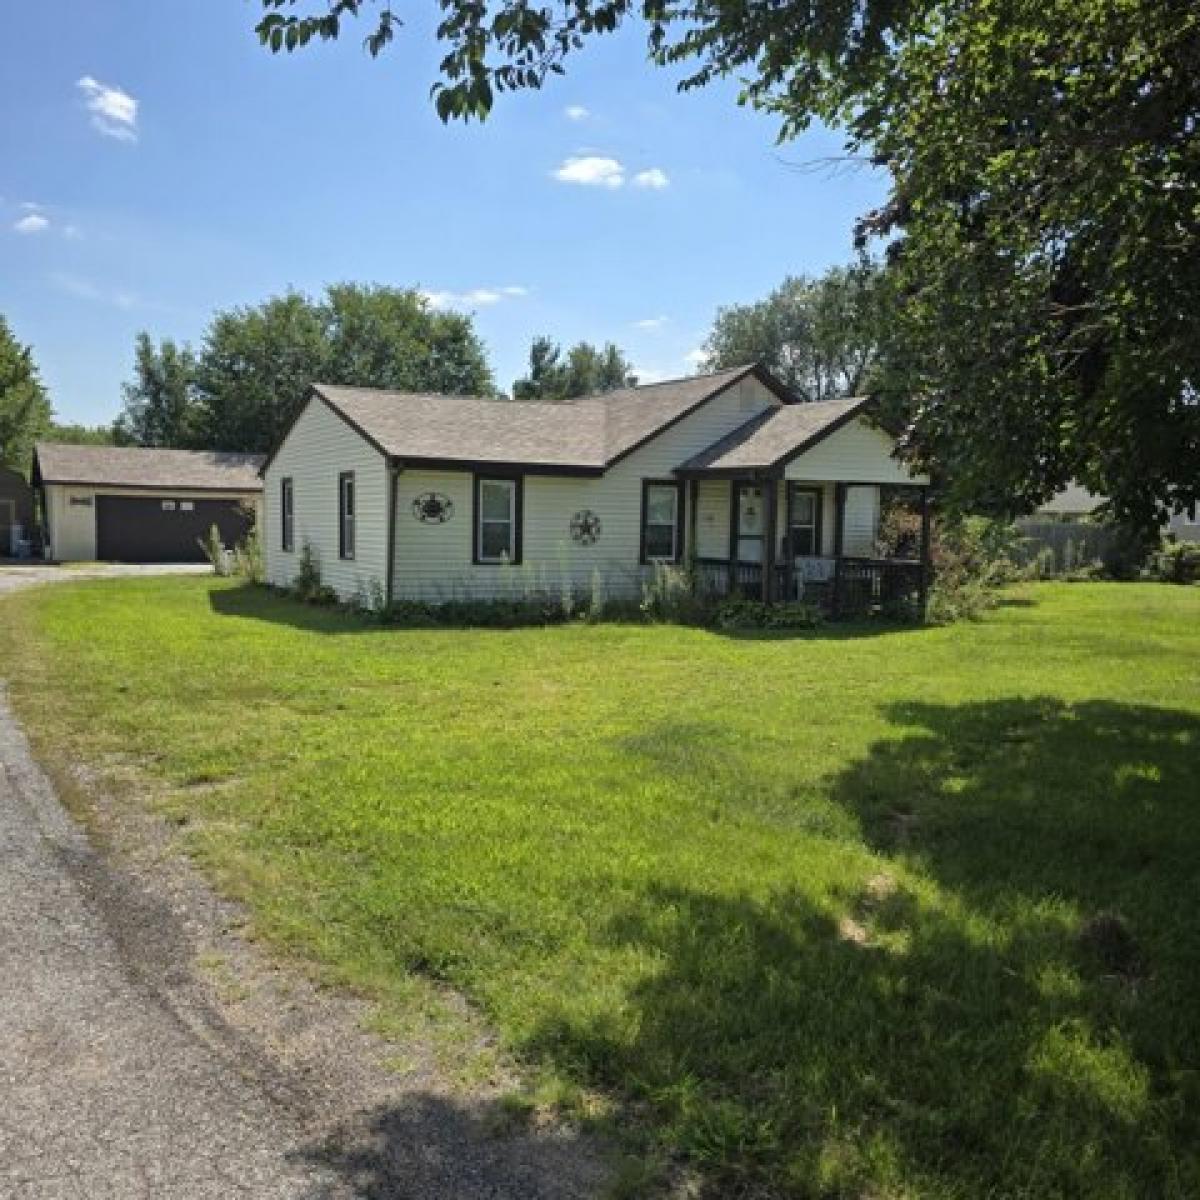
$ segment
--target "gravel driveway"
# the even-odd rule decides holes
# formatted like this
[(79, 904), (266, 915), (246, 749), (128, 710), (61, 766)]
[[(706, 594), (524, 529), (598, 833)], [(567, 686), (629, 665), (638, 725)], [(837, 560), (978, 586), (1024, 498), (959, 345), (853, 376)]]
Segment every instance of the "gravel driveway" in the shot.
[(42, 583), (69, 583), (87, 579), (186, 574), (210, 574), (213, 568), (206, 564), (91, 564), (76, 566), (35, 565), (22, 563), (18, 565), (0, 564), (0, 595), (25, 587)]
[[(499, 1091), (466, 1097), (447, 1084), (420, 1045), (395, 1046), (362, 1031), (365, 1007), (272, 960), (241, 935), (241, 911), (212, 893), (193, 867), (174, 850), (173, 831), (140, 807), (95, 795), (87, 836), (67, 813), (14, 719), (0, 678), (0, 1198), (47, 1200), (201, 1200), (238, 1197), (338, 1200), (349, 1197), (445, 1197), (451, 1200), (565, 1200), (596, 1194), (606, 1175), (597, 1147), (563, 1130), (497, 1132), (492, 1104)], [(82, 573), (51, 568), (0, 568), (0, 592), (46, 580), (78, 580)], [(401, 1049), (417, 1065), (406, 1076), (382, 1065)], [(219, 963), (221, 987), (201, 967)], [(100, 576), (132, 573), (118, 568), (95, 568)]]

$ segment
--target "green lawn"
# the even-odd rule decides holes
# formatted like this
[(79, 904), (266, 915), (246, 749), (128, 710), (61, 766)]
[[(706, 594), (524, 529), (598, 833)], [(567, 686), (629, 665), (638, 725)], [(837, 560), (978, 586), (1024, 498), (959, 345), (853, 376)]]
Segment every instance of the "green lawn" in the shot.
[(604, 626), (515, 631), (386, 630), (219, 581), (193, 578), (102, 582), (21, 593), (0, 605), (0, 654), (15, 661), (14, 698), (47, 753), (123, 762), (162, 785), (216, 878), (251, 904), (261, 932), (381, 996), (385, 1020), (403, 1029), (422, 978), (460, 988), (547, 1094), (597, 1096), (640, 1154), (725, 1196), (954, 1197), (1193, 1197), (1200, 1194), (1200, 590), (1151, 585), (1040, 585), (978, 623), (931, 630), (840, 629), (786, 637), (731, 636), (673, 627)]

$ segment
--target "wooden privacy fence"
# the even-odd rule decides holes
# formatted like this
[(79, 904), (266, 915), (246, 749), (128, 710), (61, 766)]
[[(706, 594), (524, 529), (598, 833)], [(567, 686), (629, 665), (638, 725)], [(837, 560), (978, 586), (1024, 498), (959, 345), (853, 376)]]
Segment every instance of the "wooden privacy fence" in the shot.
[(1043, 575), (1059, 575), (1103, 561), (1117, 548), (1120, 532), (1112, 526), (1079, 521), (1051, 521), (1026, 518), (1016, 522), (1021, 538), (1013, 553), (1020, 567), (1040, 563)]

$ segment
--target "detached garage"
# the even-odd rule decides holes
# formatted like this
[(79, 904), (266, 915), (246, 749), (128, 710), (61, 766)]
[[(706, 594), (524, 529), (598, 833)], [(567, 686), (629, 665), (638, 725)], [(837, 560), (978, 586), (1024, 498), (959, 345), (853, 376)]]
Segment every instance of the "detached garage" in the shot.
[(35, 449), (32, 484), (40, 499), (48, 556), (57, 560), (93, 560), (137, 563), (198, 562), (205, 557), (199, 543), (216, 524), (226, 545), (238, 542), (261, 513), (262, 485), (258, 472), (263, 456), (229, 453), (39, 443)]

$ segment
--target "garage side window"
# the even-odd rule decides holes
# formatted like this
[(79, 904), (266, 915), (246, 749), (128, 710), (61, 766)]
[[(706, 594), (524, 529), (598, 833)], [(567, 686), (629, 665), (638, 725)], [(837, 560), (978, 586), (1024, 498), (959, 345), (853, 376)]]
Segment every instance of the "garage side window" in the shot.
[(280, 511), (281, 515), (281, 547), (283, 551), (290, 552), (294, 550), (294, 498), (293, 479), (285, 476), (281, 481)]
[(355, 555), (355, 480), (353, 472), (344, 472), (339, 475), (339, 556), (344, 560), (352, 560)]

